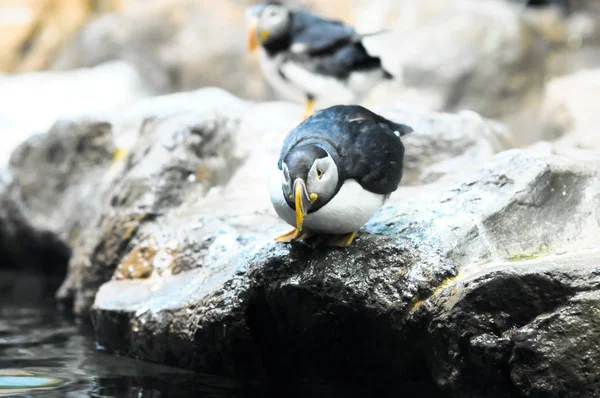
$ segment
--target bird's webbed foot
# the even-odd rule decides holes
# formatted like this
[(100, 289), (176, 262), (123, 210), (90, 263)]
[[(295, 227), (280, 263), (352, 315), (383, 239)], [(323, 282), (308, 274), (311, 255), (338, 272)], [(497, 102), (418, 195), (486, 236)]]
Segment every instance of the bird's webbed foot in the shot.
[(281, 243), (289, 243), (293, 241), (298, 241), (308, 239), (314, 234), (306, 230), (299, 231), (298, 229), (294, 228), (294, 229), (286, 233), (275, 238), (275, 241)]
[(341, 248), (347, 247), (352, 243), (358, 231), (354, 231), (346, 234), (337, 235), (333, 235), (328, 239), (327, 244), (328, 246), (339, 247), (343, 247)]

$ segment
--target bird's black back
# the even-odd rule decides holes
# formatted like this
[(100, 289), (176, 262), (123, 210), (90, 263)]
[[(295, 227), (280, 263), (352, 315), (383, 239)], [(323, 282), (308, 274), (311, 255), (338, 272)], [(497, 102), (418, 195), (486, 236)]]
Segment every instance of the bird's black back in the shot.
[(387, 195), (396, 190), (401, 180), (403, 169), (404, 146), (395, 131), (402, 135), (412, 131), (410, 127), (390, 121), (360, 106), (354, 105), (349, 106), (337, 105), (320, 111), (304, 121), (291, 131), (286, 138), (283, 145), (278, 166), (282, 169), (282, 160), (290, 150), (300, 145), (313, 144), (321, 147), (329, 153), (335, 161), (338, 168), (340, 184), (349, 179), (354, 179), (365, 189), (374, 193)]

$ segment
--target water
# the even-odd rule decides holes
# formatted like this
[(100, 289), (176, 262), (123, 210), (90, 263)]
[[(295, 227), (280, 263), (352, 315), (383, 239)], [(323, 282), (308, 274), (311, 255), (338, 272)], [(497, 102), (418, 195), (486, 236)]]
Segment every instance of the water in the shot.
[[(114, 356), (97, 350), (91, 326), (88, 322), (78, 322), (57, 310), (52, 298), (45, 295), (34, 300), (19, 301), (4, 292), (0, 297), (0, 396), (23, 397), (161, 397), (246, 397), (262, 395), (255, 384), (233, 380), (135, 360), (130, 358)], [(41, 385), (50, 385), (44, 388), (33, 388)]]

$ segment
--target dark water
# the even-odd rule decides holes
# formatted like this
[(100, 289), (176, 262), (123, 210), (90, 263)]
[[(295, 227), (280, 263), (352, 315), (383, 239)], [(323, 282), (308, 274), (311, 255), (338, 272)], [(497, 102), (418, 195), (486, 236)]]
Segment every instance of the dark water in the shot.
[[(21, 292), (31, 290), (32, 285), (42, 290), (33, 279), (19, 280), (11, 282), (12, 290), (0, 289), (0, 396), (23, 397), (233, 397), (248, 397), (263, 396), (261, 390), (252, 383), (196, 373), (107, 354), (97, 350), (91, 326), (88, 322), (78, 321), (59, 311), (48, 290), (36, 297), (29, 294), (25, 296)], [(17, 391), (14, 383), (36, 385), (39, 381), (52, 384), (52, 387)], [(6, 275), (0, 275), (4, 280), (6, 286)]]

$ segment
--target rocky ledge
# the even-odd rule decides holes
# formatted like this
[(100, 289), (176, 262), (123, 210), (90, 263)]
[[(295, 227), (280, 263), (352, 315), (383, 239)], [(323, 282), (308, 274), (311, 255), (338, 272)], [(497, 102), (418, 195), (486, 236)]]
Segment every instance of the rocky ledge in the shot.
[(57, 295), (80, 315), (91, 314), (99, 346), (108, 351), (189, 369), (252, 379), (292, 380), (287, 386), (311, 385), (296, 380), (319, 380), (353, 389), (364, 382), (397, 392), (434, 392), (439, 396), (592, 396), (600, 393), (600, 249), (600, 160), (595, 156), (574, 158), (555, 154), (549, 145), (527, 150), (513, 148), (508, 130), (471, 112), (452, 114), (422, 113), (401, 108), (373, 109), (390, 118), (412, 126), (415, 132), (405, 137), (407, 171), (402, 186), (345, 250), (320, 246), (318, 241), (288, 245), (273, 243), (273, 238), (288, 228), (272, 211), (265, 183), (285, 134), (300, 120), (301, 108), (287, 103), (248, 103), (216, 89), (147, 100), (118, 113), (57, 123), (48, 133), (30, 139), (13, 153), (10, 164), (11, 186), (3, 196), (24, 206), (23, 223), (55, 234), (73, 250), (67, 278)]

